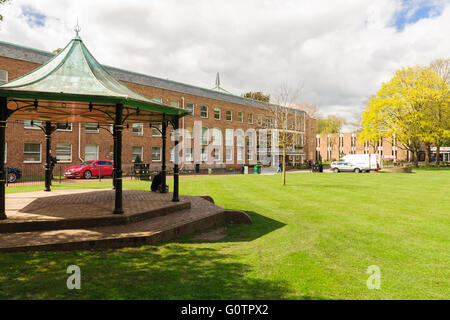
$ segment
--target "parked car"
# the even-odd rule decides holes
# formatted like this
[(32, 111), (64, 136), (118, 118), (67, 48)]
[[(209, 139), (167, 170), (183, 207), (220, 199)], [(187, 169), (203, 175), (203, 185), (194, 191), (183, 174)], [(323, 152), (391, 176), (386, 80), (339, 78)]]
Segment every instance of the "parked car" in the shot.
[(335, 161), (337, 162), (332, 162), (330, 165), (330, 169), (334, 172), (336, 173), (341, 172), (354, 172), (358, 173), (363, 171), (367, 171), (367, 168), (362, 168), (356, 164), (351, 164), (353, 163), (342, 161)]
[(109, 160), (103, 160), (94, 160), (86, 161), (77, 166), (72, 166), (64, 170), (64, 176), (67, 178), (80, 178), (89, 179), (94, 176), (98, 177), (99, 176), (113, 176), (113, 162)]
[(7, 167), (7, 179), (8, 183), (13, 183), (20, 179), (22, 177), (22, 173), (19, 169), (15, 168), (13, 168)]

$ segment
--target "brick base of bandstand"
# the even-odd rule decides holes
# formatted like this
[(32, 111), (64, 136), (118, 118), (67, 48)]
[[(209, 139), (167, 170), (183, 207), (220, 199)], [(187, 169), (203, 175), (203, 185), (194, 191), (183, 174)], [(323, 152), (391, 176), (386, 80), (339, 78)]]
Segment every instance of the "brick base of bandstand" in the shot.
[(118, 215), (112, 214), (114, 206), (114, 190), (58, 190), (50, 192), (41, 191), (10, 194), (6, 194), (6, 212), (8, 219), (0, 221), (0, 252), (10, 252), (36, 250), (49, 251), (133, 247), (175, 239), (182, 235), (209, 228), (221, 222), (236, 223), (251, 223), (251, 219), (245, 212), (226, 210), (216, 205), (210, 196), (180, 196), (180, 202), (172, 202), (172, 193), (163, 194), (139, 190), (123, 190), (123, 202), (124, 214)]

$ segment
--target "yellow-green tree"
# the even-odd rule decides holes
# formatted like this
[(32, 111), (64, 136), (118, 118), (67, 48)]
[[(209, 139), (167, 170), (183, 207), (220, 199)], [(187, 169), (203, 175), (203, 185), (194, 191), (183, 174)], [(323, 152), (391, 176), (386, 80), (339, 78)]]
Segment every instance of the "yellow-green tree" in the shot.
[(447, 99), (447, 109), (448, 107), (448, 98), (442, 97), (446, 84), (436, 72), (426, 67), (410, 67), (396, 71), (393, 78), (387, 83), (383, 83), (381, 88), (369, 102), (362, 116), (362, 131), (360, 137), (360, 141), (378, 141), (382, 138), (390, 138), (395, 135), (396, 139), (403, 147), (411, 152), (414, 165), (418, 166), (418, 155), (422, 141), (434, 141), (436, 136), (445, 135), (446, 131), (436, 127), (446, 126), (442, 123), (435, 124), (436, 118), (434, 112), (439, 109), (447, 113), (444, 103)]

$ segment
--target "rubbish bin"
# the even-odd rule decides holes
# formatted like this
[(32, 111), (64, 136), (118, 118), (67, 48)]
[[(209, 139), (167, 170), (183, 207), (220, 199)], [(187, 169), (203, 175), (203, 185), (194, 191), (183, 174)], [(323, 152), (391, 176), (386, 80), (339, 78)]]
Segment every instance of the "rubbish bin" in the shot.
[(212, 173), (212, 168), (208, 168), (208, 174), (211, 175)]
[(261, 174), (261, 165), (255, 165), (254, 168), (254, 174)]
[(140, 180), (150, 180), (150, 177), (149, 164), (139, 163), (135, 163), (134, 165), (134, 169), (135, 177)]

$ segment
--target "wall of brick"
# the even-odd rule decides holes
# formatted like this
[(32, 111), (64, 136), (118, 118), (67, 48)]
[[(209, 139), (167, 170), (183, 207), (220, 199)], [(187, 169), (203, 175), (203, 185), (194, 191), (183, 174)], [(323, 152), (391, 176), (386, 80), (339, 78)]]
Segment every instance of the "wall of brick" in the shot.
[[(180, 127), (195, 127), (193, 123), (201, 121), (201, 125), (209, 128), (211, 137), (213, 128), (219, 128), (222, 133), (222, 158), (225, 163), (225, 129), (245, 130), (262, 128), (258, 124), (258, 115), (263, 115), (263, 124), (270, 112), (264, 109), (213, 99), (152, 87), (130, 82), (123, 82), (130, 88), (150, 98), (157, 97), (162, 98), (162, 102), (166, 104), (177, 102), (179, 107), (183, 108), (188, 103), (194, 103), (194, 115), (184, 117), (180, 123)], [(25, 129), (22, 121), (10, 119), (6, 130), (7, 152), (7, 165), (11, 167), (24, 168), (24, 166), (31, 168), (43, 168), (45, 160), (45, 139), (44, 134), (41, 130)], [(113, 143), (112, 137), (108, 131), (100, 128), (99, 133), (87, 133), (82, 123), (79, 136), (79, 124), (73, 124), (72, 131), (57, 131), (52, 134), (52, 152), (55, 156), (56, 144), (63, 143), (72, 145), (72, 162), (60, 164), (63, 168), (81, 163), (78, 154), (80, 149), (80, 159), (85, 159), (85, 145), (90, 144), (99, 146), (99, 158), (107, 159), (111, 158), (111, 151)], [(143, 146), (143, 162), (150, 163), (153, 170), (161, 167), (161, 161), (152, 161), (152, 147), (162, 146), (161, 137), (152, 137), (152, 129), (144, 125), (143, 136), (133, 136), (131, 127), (125, 130), (123, 136), (123, 163), (131, 165), (132, 161), (132, 146)], [(4, 57), (0, 57), (0, 69), (9, 71), (9, 81), (23, 75), (37, 68), (39, 64)], [(315, 156), (315, 138), (316, 132), (315, 119), (305, 117), (305, 130), (303, 139), (305, 156), (302, 160), (313, 160)], [(24, 145), (27, 142), (42, 143), (42, 162), (34, 164), (24, 163)], [(237, 148), (237, 142), (235, 136), (233, 153), (234, 163), (225, 166), (238, 168), (243, 164), (236, 162)], [(194, 162), (184, 165), (188, 169), (194, 168), (195, 159), (199, 161), (200, 147), (193, 149)], [(174, 144), (168, 132), (168, 139), (166, 156), (169, 168), (173, 165), (169, 162), (170, 150)], [(208, 106), (208, 118), (200, 118), (200, 109), (202, 105)], [(214, 107), (221, 108), (221, 120), (214, 119)], [(202, 168), (219, 166), (216, 162), (201, 163)], [(250, 164), (256, 163), (256, 158), (252, 161), (247, 161), (247, 147), (245, 147), (244, 155), (245, 163)], [(226, 110), (232, 110), (232, 121), (226, 121)], [(243, 112), (243, 122), (238, 121), (238, 112)], [(249, 113), (253, 114), (253, 123), (249, 123), (248, 119)], [(199, 135), (194, 129), (194, 136)], [(185, 146), (189, 144), (186, 139)], [(298, 162), (300, 157), (295, 158)]]

